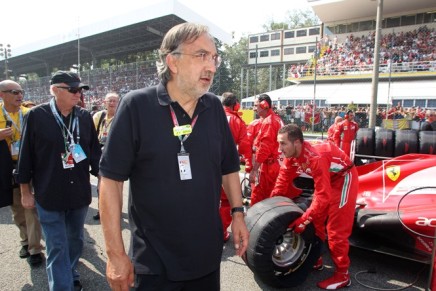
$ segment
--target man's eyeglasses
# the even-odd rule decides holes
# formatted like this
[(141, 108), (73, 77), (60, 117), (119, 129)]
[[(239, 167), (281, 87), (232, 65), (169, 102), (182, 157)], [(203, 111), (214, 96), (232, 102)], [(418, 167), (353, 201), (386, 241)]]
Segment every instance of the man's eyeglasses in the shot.
[(83, 88), (75, 87), (71, 87), (59, 86), (55, 86), (58, 88), (64, 89), (68, 91), (70, 93), (75, 94), (79, 92), (80, 93), (82, 93)]
[(218, 54), (213, 55), (209, 53), (205, 52), (201, 52), (193, 54), (184, 53), (178, 52), (173, 52), (170, 54), (175, 55), (187, 55), (192, 56), (195, 58), (201, 59), (201, 60), (203, 63), (207, 61), (209, 62), (213, 62), (213, 63), (217, 69), (221, 64), (222, 60), (221, 56), (217, 55)]
[(25, 92), (24, 90), (5, 90), (1, 92), (6, 93), (10, 93), (14, 95), (20, 95), (20, 94), (24, 96)]

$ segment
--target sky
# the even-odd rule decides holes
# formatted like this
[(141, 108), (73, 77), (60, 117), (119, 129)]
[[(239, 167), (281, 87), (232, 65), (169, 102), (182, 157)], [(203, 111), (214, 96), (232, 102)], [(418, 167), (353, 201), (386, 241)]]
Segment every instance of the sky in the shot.
[[(66, 31), (74, 31), (77, 27), (87, 25), (134, 10), (161, 1), (159, 0), (133, 0), (111, 1), (76, 0), (69, 5), (65, 2), (49, 0), (36, 0), (34, 1), (7, 1), (7, 8), (1, 16), (2, 28), (0, 32), (0, 44), (11, 44), (12, 54), (15, 47), (21, 47), (62, 33)], [(241, 36), (264, 31), (261, 27), (272, 19), (276, 22), (285, 21), (287, 12), (296, 9), (303, 9), (310, 8), (305, 0), (269, 0), (264, 2), (249, 0), (230, 0), (210, 1), (188, 0), (177, 0), (183, 4), (229, 33), (234, 31), (237, 41)]]

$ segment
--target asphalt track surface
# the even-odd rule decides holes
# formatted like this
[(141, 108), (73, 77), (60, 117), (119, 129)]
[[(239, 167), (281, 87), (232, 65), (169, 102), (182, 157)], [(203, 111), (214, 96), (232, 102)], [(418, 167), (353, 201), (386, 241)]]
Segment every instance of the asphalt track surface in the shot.
[[(375, 290), (398, 290), (407, 286), (416, 280), (412, 286), (402, 290), (427, 290), (429, 266), (422, 264), (354, 248), (350, 248), (351, 263), (350, 272), (352, 276), (352, 285), (344, 290), (372, 290), (359, 284), (354, 276), (362, 271), (372, 269), (376, 273), (360, 273), (357, 278), (365, 284), (380, 289)], [(18, 230), (13, 222), (10, 207), (0, 208), (0, 291), (11, 291), (48, 290), (47, 277), (45, 271), (45, 264), (32, 269), (25, 259), (19, 259), (18, 252), (20, 248)], [(83, 254), (78, 267), (84, 289), (93, 291), (110, 290), (105, 277), (105, 271), (106, 257), (103, 236), (100, 224), (91, 218), (97, 210), (96, 181), (93, 177), (93, 199), (89, 209), (85, 224), (85, 242)], [(258, 280), (240, 258), (236, 256), (231, 241), (225, 244), (223, 251), (221, 270), (221, 291), (235, 291), (278, 290), (267, 286)], [(313, 271), (305, 282), (297, 288), (280, 290), (322, 290), (316, 287), (316, 283), (330, 276), (334, 270), (328, 254), (324, 255), (326, 268), (322, 271)], [(125, 183), (122, 221), (123, 237), (127, 249), (129, 245), (130, 235), (128, 228), (128, 217), (126, 209), (128, 188), (128, 183)]]

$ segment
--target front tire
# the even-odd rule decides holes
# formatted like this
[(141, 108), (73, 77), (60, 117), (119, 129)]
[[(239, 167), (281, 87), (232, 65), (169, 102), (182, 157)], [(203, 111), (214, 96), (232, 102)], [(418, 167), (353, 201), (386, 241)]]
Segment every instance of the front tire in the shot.
[(285, 197), (276, 196), (257, 203), (248, 210), (246, 220), (247, 226), (250, 232), (249, 244), (245, 261), (247, 265), (252, 271), (263, 283), (276, 288), (285, 288), (298, 286), (304, 282), (311, 271), (313, 266), (320, 255), (322, 242), (315, 237), (313, 225), (309, 225), (301, 235), (295, 233), (287, 228), (289, 224), (297, 218), (302, 215), (303, 211), (290, 199)]

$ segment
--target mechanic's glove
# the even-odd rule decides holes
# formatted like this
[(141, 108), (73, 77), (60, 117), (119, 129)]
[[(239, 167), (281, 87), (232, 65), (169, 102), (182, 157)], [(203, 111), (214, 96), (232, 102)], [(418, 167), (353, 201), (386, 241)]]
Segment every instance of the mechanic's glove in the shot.
[(305, 213), (300, 217), (298, 218), (289, 225), (288, 228), (294, 231), (295, 233), (300, 234), (305, 231), (306, 226), (310, 224), (312, 220), (312, 217), (311, 217)]

